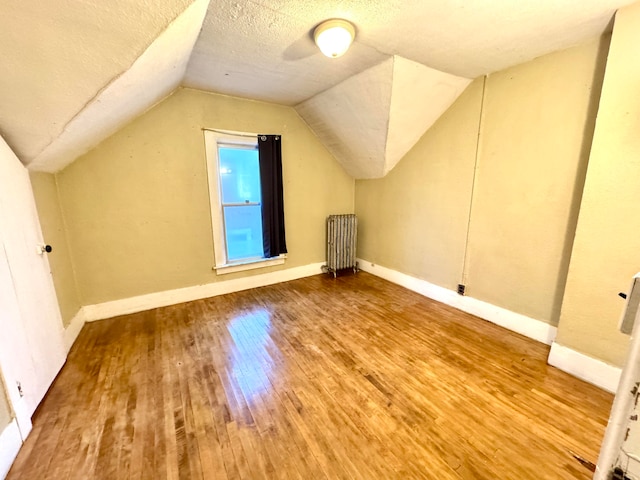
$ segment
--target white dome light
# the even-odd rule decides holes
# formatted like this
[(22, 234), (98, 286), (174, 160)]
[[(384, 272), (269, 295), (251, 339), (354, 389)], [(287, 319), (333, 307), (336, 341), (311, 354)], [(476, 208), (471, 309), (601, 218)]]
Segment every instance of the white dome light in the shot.
[(350, 22), (340, 19), (331, 19), (320, 24), (314, 31), (314, 40), (324, 55), (331, 58), (336, 58), (341, 56), (347, 51), (355, 36), (355, 28)]

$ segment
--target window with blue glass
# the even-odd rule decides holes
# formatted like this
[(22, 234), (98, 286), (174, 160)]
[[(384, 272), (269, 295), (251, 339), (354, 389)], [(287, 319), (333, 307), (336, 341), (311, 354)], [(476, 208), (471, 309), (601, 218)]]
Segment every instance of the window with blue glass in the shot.
[(231, 262), (241, 260), (263, 258), (263, 248), (261, 207), (260, 174), (257, 146), (245, 146), (218, 144), (219, 167), (218, 171), (221, 190), (221, 203), (223, 215), (227, 260)]
[(257, 136), (250, 134), (236, 134), (205, 130), (205, 140), (212, 223), (215, 269), (220, 274), (261, 267), (282, 264), (287, 255), (277, 255), (265, 259), (265, 248), (263, 222), (263, 192), (261, 192), (261, 174)]

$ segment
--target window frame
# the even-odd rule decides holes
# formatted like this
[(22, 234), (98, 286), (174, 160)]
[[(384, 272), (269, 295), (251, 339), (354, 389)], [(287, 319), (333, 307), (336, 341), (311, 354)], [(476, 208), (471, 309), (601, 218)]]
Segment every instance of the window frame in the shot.
[(248, 148), (257, 148), (258, 135), (251, 133), (203, 129), (205, 140), (205, 153), (209, 194), (214, 252), (214, 264), (213, 268), (217, 274), (225, 274), (283, 264), (285, 263), (286, 254), (271, 258), (257, 257), (247, 258), (231, 261), (227, 258), (227, 250), (224, 219), (218, 148), (221, 145), (229, 147)]

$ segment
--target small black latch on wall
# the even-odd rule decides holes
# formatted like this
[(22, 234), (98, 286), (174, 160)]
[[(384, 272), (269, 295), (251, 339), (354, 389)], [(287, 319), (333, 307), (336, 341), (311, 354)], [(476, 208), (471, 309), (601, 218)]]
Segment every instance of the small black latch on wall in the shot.
[(616, 467), (612, 473), (611, 479), (614, 480), (631, 480), (624, 472), (621, 468), (617, 467)]
[(457, 293), (460, 295), (465, 295), (465, 288), (466, 288), (464, 284), (458, 284), (457, 289)]

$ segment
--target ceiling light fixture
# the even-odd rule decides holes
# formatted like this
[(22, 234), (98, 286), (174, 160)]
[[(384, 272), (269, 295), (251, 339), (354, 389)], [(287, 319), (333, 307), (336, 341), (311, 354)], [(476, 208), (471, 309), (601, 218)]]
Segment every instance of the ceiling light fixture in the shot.
[(336, 58), (341, 56), (347, 51), (355, 36), (355, 29), (354, 25), (347, 21), (342, 19), (331, 19), (323, 22), (317, 26), (314, 32), (314, 38), (315, 42), (324, 55), (331, 58)]

